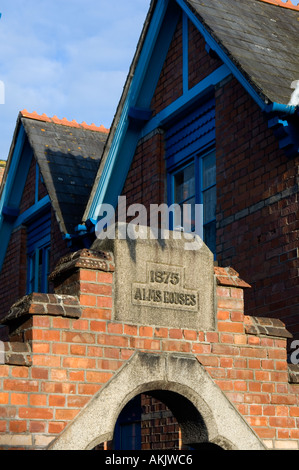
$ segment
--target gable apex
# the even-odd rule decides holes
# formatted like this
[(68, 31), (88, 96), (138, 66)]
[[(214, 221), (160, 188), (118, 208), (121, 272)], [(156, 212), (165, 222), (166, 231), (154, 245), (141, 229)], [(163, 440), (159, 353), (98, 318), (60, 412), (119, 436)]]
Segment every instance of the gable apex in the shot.
[[(278, 8), (276, 3), (272, 4), (259, 0), (212, 0), (208, 2), (200, 2), (196, 0), (153, 0), (151, 4), (115, 116), (91, 194), (84, 215), (84, 220), (97, 219), (97, 214), (102, 203), (117, 204), (117, 198), (120, 194), (138, 142), (153, 125), (160, 127), (155, 115), (148, 121), (135, 120), (135, 129), (132, 125), (132, 110), (142, 109), (149, 115), (151, 110), (151, 102), (178, 20), (182, 16), (195, 26), (205, 41), (207, 53), (220, 59), (224, 65), (217, 76), (206, 77), (198, 87), (189, 88), (183, 84), (184, 100), (176, 98), (175, 107), (182, 106), (186, 108), (187, 104), (197, 99), (209, 89), (214, 89), (218, 82), (231, 75), (235, 77), (263, 112), (275, 112), (291, 115), (296, 114), (296, 106), (290, 104), (290, 99), (293, 92), (291, 85), (299, 76), (299, 56), (295, 33), (291, 38), (288, 32), (291, 25), (293, 31), (299, 31), (296, 8)], [(285, 43), (288, 36), (288, 51)], [(186, 68), (186, 57), (183, 61)]]

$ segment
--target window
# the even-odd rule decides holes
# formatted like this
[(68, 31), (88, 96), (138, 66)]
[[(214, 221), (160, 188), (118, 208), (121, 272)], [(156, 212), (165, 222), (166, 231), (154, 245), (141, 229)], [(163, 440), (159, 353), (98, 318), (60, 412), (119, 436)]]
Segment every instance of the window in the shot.
[(173, 224), (173, 228), (180, 226), (184, 227), (183, 212), (183, 208), (184, 204), (189, 204), (191, 209), (190, 214), (191, 221), (189, 221), (192, 231), (194, 231), (195, 225), (195, 204), (203, 204), (203, 240), (214, 254), (216, 250), (216, 165), (215, 150), (202, 156), (197, 155), (173, 172), (170, 179), (171, 189), (170, 193), (171, 197), (171, 204), (175, 203), (180, 205), (181, 209), (181, 220), (175, 220)]
[(27, 293), (37, 292), (46, 293), (48, 290), (49, 261), (50, 247), (47, 245), (36, 249), (30, 254), (28, 254), (28, 272)]
[(46, 293), (48, 289), (49, 261), (50, 257), (50, 241), (51, 219), (51, 215), (49, 211), (30, 221), (27, 227), (27, 294), (34, 292)]
[(141, 404), (141, 395), (139, 395), (132, 399), (124, 408), (119, 416), (115, 427), (114, 434), (114, 439), (113, 446), (114, 450), (141, 450), (141, 415), (142, 411)]
[[(216, 249), (216, 161), (215, 142), (216, 138), (215, 121), (215, 97), (210, 95), (204, 98), (190, 109), (185, 111), (174, 120), (165, 125), (165, 155), (167, 172), (168, 196), (168, 205), (179, 204), (181, 208), (181, 220), (177, 220), (178, 216), (174, 216), (174, 220), (170, 221), (170, 228), (182, 226), (189, 231), (194, 231), (195, 227), (195, 204), (201, 204), (203, 208), (203, 219), (200, 232), (204, 241), (215, 255)], [(183, 213), (183, 206), (189, 204), (190, 211)], [(198, 234), (198, 226), (196, 230)]]

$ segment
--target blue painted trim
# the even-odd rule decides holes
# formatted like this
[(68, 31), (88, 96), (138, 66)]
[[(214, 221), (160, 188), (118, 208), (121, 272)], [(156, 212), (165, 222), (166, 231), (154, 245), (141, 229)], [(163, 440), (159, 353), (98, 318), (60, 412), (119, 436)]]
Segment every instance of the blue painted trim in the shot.
[[(19, 131), (11, 161), (9, 164), (9, 170), (6, 182), (4, 186), (0, 202), (0, 214), (1, 216), (3, 205), (11, 205), (9, 199), (12, 192), (12, 188), (15, 179), (21, 155), (22, 150), (25, 140), (26, 134), (25, 136), (25, 131), (23, 125), (21, 125)], [(17, 191), (20, 188), (16, 188)]]
[[(290, 110), (290, 114), (287, 115), (284, 111), (285, 106), (278, 105), (275, 103), (273, 104), (277, 105), (273, 107), (274, 116), (269, 119), (268, 123), (268, 127), (272, 129), (275, 136), (279, 142), (279, 148), (284, 149), (287, 156), (291, 158), (298, 154), (298, 147), (299, 143), (297, 127), (294, 121), (294, 119), (290, 119), (290, 117), (294, 116), (293, 111), (294, 110)], [(297, 111), (295, 108), (295, 114)], [(270, 110), (270, 116), (272, 114)]]
[(19, 209), (17, 208), (5, 206), (4, 207), (3, 205), (2, 214), (5, 220), (9, 221), (14, 222), (19, 215)]
[(31, 162), (32, 156), (32, 151), (26, 138), (26, 134), (22, 123), (19, 128), (13, 152), (10, 159), (7, 179), (1, 196), (0, 205), (0, 238), (1, 242), (0, 253), (0, 271), (1, 271), (5, 257), (11, 234), (14, 224), (14, 220), (5, 220), (5, 216), (3, 213), (4, 206), (18, 208), (20, 203)]
[(264, 110), (268, 113), (273, 113), (278, 112), (276, 113), (281, 113), (289, 115), (293, 115), (296, 113), (297, 107), (288, 105), (282, 104), (275, 102), (265, 107), (267, 108)]
[(14, 224), (13, 229), (17, 228), (19, 226), (27, 223), (33, 218), (39, 215), (40, 212), (44, 211), (47, 207), (51, 205), (50, 197), (47, 195), (42, 199), (28, 209), (18, 217)]
[(184, 93), (188, 92), (189, 86), (189, 39), (188, 22), (188, 18), (185, 13), (183, 13), (182, 18), (182, 30), (183, 52), (183, 93)]
[(146, 126), (142, 129), (141, 137), (144, 137), (158, 127), (164, 125), (168, 119), (172, 119), (178, 114), (184, 111), (184, 109), (188, 107), (205, 95), (210, 91), (214, 91), (215, 86), (224, 79), (228, 77), (231, 73), (226, 65), (222, 65), (215, 71), (192, 88), (190, 90), (168, 106), (150, 120)]
[(181, 7), (190, 20), (200, 32), (211, 49), (216, 52), (219, 57), (230, 69), (233, 74), (236, 78), (244, 87), (254, 100), (264, 111), (266, 107), (266, 104), (246, 79), (242, 73), (226, 54), (216, 41), (206, 29), (201, 22), (189, 8), (183, 0), (176, 0), (177, 4)]
[(148, 122), (152, 115), (152, 111), (147, 109), (143, 109), (134, 107), (130, 107), (128, 112), (128, 116), (131, 127), (133, 126), (138, 133), (145, 124), (147, 122)]
[(145, 122), (149, 120), (150, 119), (152, 115), (152, 111), (149, 109), (145, 109), (137, 108), (132, 106), (129, 108), (128, 115), (128, 116), (134, 120)]
[(116, 206), (118, 196), (121, 192), (132, 160), (135, 149), (139, 139), (139, 132), (135, 129), (130, 128), (128, 116), (129, 110), (132, 107), (144, 109), (148, 109), (159, 78), (160, 73), (170, 44), (176, 27), (180, 10), (175, 3), (170, 2), (168, 0), (158, 2), (151, 21), (147, 35), (145, 39), (131, 84), (125, 101), (108, 156), (89, 211), (87, 219), (96, 219), (99, 208), (103, 203), (108, 203)]
[[(147, 35), (144, 42), (132, 81), (128, 97), (130, 100), (130, 106), (135, 106), (141, 108), (149, 108), (152, 97), (156, 88), (162, 67), (165, 61), (166, 56), (181, 12), (177, 5), (167, 0), (161, 0), (157, 5), (152, 18)], [(147, 73), (150, 69), (150, 74)]]
[(35, 203), (39, 202), (38, 201), (38, 197), (39, 183), (39, 167), (37, 162), (36, 161), (35, 170)]

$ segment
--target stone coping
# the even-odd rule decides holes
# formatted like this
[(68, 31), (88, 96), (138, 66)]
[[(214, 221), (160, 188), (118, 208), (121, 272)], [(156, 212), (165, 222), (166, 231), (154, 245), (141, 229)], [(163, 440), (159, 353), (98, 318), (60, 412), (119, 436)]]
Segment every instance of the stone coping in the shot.
[(289, 383), (294, 384), (299, 384), (299, 364), (289, 364), (288, 367)]
[(32, 365), (31, 348), (29, 342), (4, 342), (4, 362), (6, 365), (21, 366), (29, 367)]
[(0, 319), (0, 325), (6, 325), (15, 321), (23, 317), (34, 315), (38, 315), (59, 316), (78, 319), (81, 315), (81, 308), (78, 297), (66, 295), (49, 294), (33, 293), (23, 297), (11, 307), (7, 315)]
[(293, 336), (286, 328), (284, 323), (280, 320), (275, 318), (262, 317), (248, 316), (244, 316), (245, 324), (245, 331), (247, 334), (261, 336), (263, 335), (268, 336), (283, 338), (292, 338)]
[(49, 277), (49, 281), (55, 282), (58, 279), (70, 271), (74, 269), (82, 268), (89, 269), (96, 269), (101, 271), (112, 272), (114, 271), (114, 266), (112, 254), (108, 252), (99, 252), (94, 250), (84, 249), (68, 255), (62, 258), (58, 263), (56, 267)]

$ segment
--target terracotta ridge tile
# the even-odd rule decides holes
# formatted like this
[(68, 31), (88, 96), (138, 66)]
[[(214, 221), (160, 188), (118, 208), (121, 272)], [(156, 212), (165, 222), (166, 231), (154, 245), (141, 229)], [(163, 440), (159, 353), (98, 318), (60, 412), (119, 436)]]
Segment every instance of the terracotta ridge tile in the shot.
[(75, 120), (70, 121), (65, 118), (59, 119), (56, 115), (51, 118), (44, 114), (40, 115), (35, 111), (31, 113), (25, 109), (20, 112), (21, 116), (27, 118), (40, 121), (47, 122), (51, 122), (55, 124), (62, 125), (69, 127), (78, 128), (99, 132), (108, 134), (110, 130), (104, 127), (103, 125), (97, 126), (93, 123), (89, 125), (85, 122), (79, 123)]
[(89, 130), (92, 130), (100, 132), (108, 133), (109, 131), (109, 129), (106, 129), (103, 125), (97, 126), (93, 123), (90, 125), (86, 124), (86, 122), (82, 122), (80, 126)]
[(45, 113), (41, 115), (40, 115), (35, 111), (31, 113), (25, 109), (21, 111), (21, 115), (28, 118), (37, 120), (47, 122), (51, 122), (51, 120)]
[(284, 2), (281, 0), (259, 0), (259, 1), (281, 7), (294, 10), (299, 11), (299, 3), (298, 5), (294, 5), (290, 0), (288, 0), (285, 2)]

